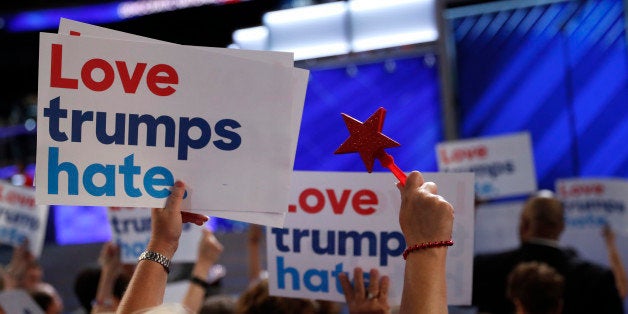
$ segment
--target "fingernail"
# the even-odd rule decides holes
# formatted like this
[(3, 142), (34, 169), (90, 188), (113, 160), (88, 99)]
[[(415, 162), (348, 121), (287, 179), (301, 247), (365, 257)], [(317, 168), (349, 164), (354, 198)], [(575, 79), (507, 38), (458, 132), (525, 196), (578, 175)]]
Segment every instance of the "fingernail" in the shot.
[(184, 185), (184, 183), (180, 181), (176, 181), (174, 186), (177, 187), (183, 187)]

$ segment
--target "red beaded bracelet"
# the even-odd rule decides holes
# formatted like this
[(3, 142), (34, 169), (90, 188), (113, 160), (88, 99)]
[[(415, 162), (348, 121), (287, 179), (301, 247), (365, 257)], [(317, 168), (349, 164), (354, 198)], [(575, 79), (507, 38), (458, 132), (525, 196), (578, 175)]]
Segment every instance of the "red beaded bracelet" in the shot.
[(451, 246), (454, 244), (453, 240), (446, 240), (448, 241), (427, 242), (422, 243), (411, 246), (409, 246), (403, 253), (403, 257), (405, 261), (410, 252), (430, 248), (449, 246)]

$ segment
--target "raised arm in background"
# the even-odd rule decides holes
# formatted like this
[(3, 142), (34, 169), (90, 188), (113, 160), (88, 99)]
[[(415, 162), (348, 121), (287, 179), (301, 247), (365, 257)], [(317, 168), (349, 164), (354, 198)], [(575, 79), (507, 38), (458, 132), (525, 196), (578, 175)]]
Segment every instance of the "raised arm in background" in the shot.
[(192, 276), (190, 284), (182, 302), (184, 307), (185, 307), (193, 313), (198, 313), (204, 301), (206, 293), (206, 290), (210, 283), (207, 280), (209, 271), (219, 258), (223, 250), (223, 246), (210, 230), (203, 228), (201, 238), (198, 245), (197, 259), (194, 265), (191, 275)]
[(620, 296), (623, 300), (628, 294), (628, 279), (618, 250), (616, 244), (615, 234), (611, 227), (608, 224), (603, 227), (603, 231), (602, 233), (607, 250), (610, 266), (615, 278), (616, 286)]
[(122, 264), (120, 258), (120, 250), (118, 246), (111, 242), (107, 242), (102, 247), (98, 261), (101, 267), (101, 271), (99, 280), (94, 304), (93, 304), (91, 313), (98, 313), (115, 311), (120, 301), (114, 298), (114, 286), (116, 280), (122, 271)]
[(261, 279), (262, 271), (262, 263), (260, 254), (262, 239), (264, 235), (263, 227), (260, 225), (250, 224), (248, 230), (247, 244), (248, 262), (248, 267), (249, 283), (253, 283)]
[(29, 268), (33, 266), (37, 261), (30, 251), (28, 240), (26, 240), (19, 246), (13, 248), (11, 259), (9, 263), (6, 267), (6, 276), (5, 289), (26, 288), (26, 274)]

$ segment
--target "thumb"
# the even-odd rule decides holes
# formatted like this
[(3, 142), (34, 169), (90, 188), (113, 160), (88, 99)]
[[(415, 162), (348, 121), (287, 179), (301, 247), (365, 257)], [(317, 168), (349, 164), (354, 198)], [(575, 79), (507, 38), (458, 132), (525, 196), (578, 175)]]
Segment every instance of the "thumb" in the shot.
[(166, 202), (165, 209), (177, 211), (177, 212), (180, 211), (181, 204), (185, 193), (185, 184), (181, 181), (176, 181), (171, 191), (171, 193), (168, 197)]

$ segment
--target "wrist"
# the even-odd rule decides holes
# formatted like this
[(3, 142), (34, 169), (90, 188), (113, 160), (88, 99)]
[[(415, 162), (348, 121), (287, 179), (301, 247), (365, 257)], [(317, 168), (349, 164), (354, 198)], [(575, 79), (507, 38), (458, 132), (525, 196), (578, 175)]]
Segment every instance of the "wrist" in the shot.
[(169, 258), (158, 252), (147, 249), (139, 256), (138, 261), (139, 262), (144, 260), (149, 261), (152, 263), (156, 263), (161, 265), (164, 269), (167, 274), (170, 272), (170, 267), (171, 263), (170, 258)]
[(115, 274), (119, 273), (121, 269), (121, 265), (105, 265), (101, 267), (101, 269), (102, 273), (111, 274)]
[(93, 303), (91, 304), (94, 309), (105, 310), (109, 310), (114, 309), (114, 302), (112, 297), (107, 297), (101, 298), (97, 298), (91, 302)]
[(192, 275), (190, 278), (190, 280), (191, 284), (195, 285), (203, 289), (207, 294), (207, 292), (211, 286), (211, 285), (204, 277)]
[(410, 254), (408, 254), (406, 259), (404, 260), (406, 269), (412, 269), (417, 267), (422, 268), (428, 265), (434, 269), (438, 269), (442, 268), (444, 271), (447, 257), (447, 247), (438, 247), (427, 250), (414, 251)]
[(213, 265), (213, 263), (209, 263), (203, 262), (204, 263), (196, 262), (192, 270), (192, 274), (193, 276), (197, 276), (203, 278), (205, 278)]
[(403, 253), (404, 260), (407, 260), (410, 255), (428, 251), (428, 252), (437, 254), (441, 251), (446, 257), (447, 247), (451, 246), (454, 244), (453, 240), (445, 240), (443, 241), (422, 242), (414, 244), (408, 246)]
[(169, 259), (172, 259), (177, 249), (177, 244), (172, 245), (174, 244), (163, 243), (159, 241), (153, 241), (151, 240), (145, 249), (159, 253), (163, 255)]

